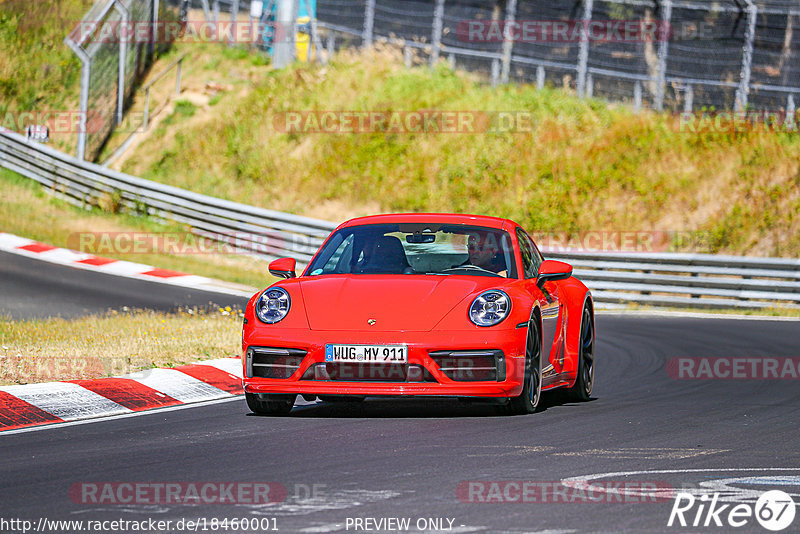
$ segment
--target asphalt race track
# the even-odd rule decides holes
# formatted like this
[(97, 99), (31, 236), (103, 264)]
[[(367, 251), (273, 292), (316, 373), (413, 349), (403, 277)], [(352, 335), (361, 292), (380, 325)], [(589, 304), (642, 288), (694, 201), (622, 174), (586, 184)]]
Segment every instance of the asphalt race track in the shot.
[[(398, 532), (397, 524), (365, 522), (409, 517), (409, 532), (731, 532), (731, 527), (668, 528), (667, 523), (673, 503), (600, 492), (596, 502), (586, 502), (574, 491), (565, 498), (549, 497), (546, 502), (521, 502), (510, 480), (546, 487), (570, 477), (589, 477), (606, 488), (614, 488), (613, 480), (675, 488), (727, 488), (732, 501), (746, 501), (747, 489), (784, 489), (800, 504), (800, 383), (796, 380), (675, 380), (667, 373), (667, 360), (677, 356), (798, 357), (800, 322), (597, 315), (597, 367), (594, 400), (581, 404), (565, 404), (555, 395), (545, 395), (543, 412), (527, 416), (499, 416), (493, 407), (442, 400), (412, 401), (377, 399), (354, 405), (320, 403), (297, 406), (288, 418), (249, 416), (244, 399), (0, 436), (0, 518), (27, 520), (152, 520), (173, 521), (165, 533), (191, 530), (179, 520), (201, 520), (198, 532), (236, 532), (219, 526), (227, 518), (261, 519), (283, 532)], [(94, 503), (80, 490), (108, 483), (141, 483), (273, 483), (287, 491), (277, 502), (253, 504), (152, 504), (147, 501)], [(146, 295), (135, 281), (116, 280), (109, 286), (87, 272), (99, 294), (75, 305), (90, 308), (144, 303)], [(27, 266), (16, 266), (3, 254), (3, 307), (7, 306), (8, 290), (23, 299)], [(169, 307), (178, 298), (159, 286), (155, 306)], [(494, 502), (464, 502), (490, 496), (490, 488), (505, 488), (508, 494), (494, 493)], [(768, 532), (753, 520), (735, 532)], [(74, 295), (87, 288), (76, 281), (85, 273), (75, 273)], [(132, 532), (108, 523), (105, 532)], [(60, 267), (37, 263), (42, 272)], [(800, 516), (787, 532), (800, 529)], [(66, 316), (69, 309), (52, 304)]]
[(178, 286), (122, 277), (64, 266), (6, 252), (0, 252), (0, 318), (4, 315), (17, 319), (55, 317), (72, 318), (93, 313), (103, 313), (111, 309), (119, 309), (123, 307), (172, 311), (182, 306), (203, 306), (213, 303), (220, 306), (233, 305), (243, 306), (247, 300), (239, 297), (184, 288)]

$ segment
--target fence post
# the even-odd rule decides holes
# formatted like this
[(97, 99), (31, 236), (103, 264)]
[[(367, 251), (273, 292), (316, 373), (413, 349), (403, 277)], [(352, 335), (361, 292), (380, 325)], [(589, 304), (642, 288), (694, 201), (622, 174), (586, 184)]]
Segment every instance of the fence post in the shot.
[(212, 18), (209, 5), (207, 0), (201, 0), (201, 6), (204, 12), (204, 15), (207, 22), (211, 22)]
[(321, 62), (322, 52), (321, 54), (322, 44), (319, 35), (316, 14), (311, 8), (310, 0), (306, 0), (306, 7), (310, 17), (310, 29), (311, 33), (309, 41), (309, 62), (311, 62), (312, 56), (311, 46), (313, 46), (313, 56), (316, 62)]
[(641, 111), (642, 105), (642, 83), (640, 80), (636, 80), (634, 86), (634, 110), (637, 112)]
[(797, 128), (797, 124), (795, 122), (796, 107), (794, 99), (792, 94), (789, 94), (787, 98), (786, 117), (785, 121), (785, 125), (788, 130), (793, 131)]
[(740, 74), (740, 82), (736, 93), (735, 106), (735, 110), (740, 112), (745, 110), (747, 106), (751, 73), (753, 46), (757, 16), (757, 7), (752, 0), (744, 0), (747, 4), (747, 26), (745, 34), (745, 40), (743, 48), (741, 73)]
[(332, 29), (328, 28), (327, 31), (326, 43), (327, 55), (326, 61), (330, 61), (335, 51), (335, 35)]
[(536, 76), (537, 88), (541, 90), (544, 88), (545, 80), (545, 70), (542, 65), (538, 65), (536, 69)]
[(85, 156), (87, 137), (88, 96), (91, 70), (91, 59), (84, 49), (68, 36), (64, 40), (65, 44), (77, 55), (81, 62), (80, 95), (79, 106), (80, 110), (79, 119), (76, 158), (80, 160), (85, 160)]
[(176, 71), (176, 83), (175, 92), (176, 96), (179, 96), (181, 91), (182, 70), (182, 66), (183, 56), (178, 61)]
[(434, 12), (434, 16), (432, 34), (432, 47), (430, 59), (430, 64), (432, 68), (439, 60), (441, 48), (441, 40), (443, 28), (444, 4), (445, 0), (436, 0)]
[[(283, 68), (293, 62), (295, 58), (296, 47), (295, 42), (295, 29), (296, 13), (295, 6), (297, 0), (277, 0), (277, 6), (275, 19), (276, 29), (275, 36), (278, 39), (273, 38), (273, 64), (275, 68)], [(277, 34), (280, 29), (280, 35)]]
[(148, 87), (145, 94), (145, 99), (143, 119), (142, 125), (143, 127), (143, 131), (147, 130), (149, 126), (149, 120), (150, 98), (150, 88)]
[(684, 87), (685, 94), (684, 99), (684, 113), (691, 113), (693, 108), (693, 89), (692, 85), (688, 84)]
[(491, 63), (491, 86), (495, 88), (498, 84), (500, 76), (500, 72), (501, 68), (500, 65), (500, 61), (496, 58), (494, 58)]
[(592, 16), (593, 4), (593, 0), (584, 0), (584, 7), (582, 19), (581, 40), (578, 57), (576, 86), (578, 97), (585, 97), (587, 76), (587, 69), (590, 43), (589, 41), (588, 26)]
[(373, 42), (373, 29), (374, 25), (375, 3), (376, 0), (366, 0), (365, 7), (365, 14), (363, 31), (362, 36), (362, 42), (365, 47), (370, 47)]
[(231, 11), (231, 25), (232, 23), (231, 37), (229, 43), (230, 48), (236, 44), (237, 37), (240, 33), (237, 31), (238, 23), (238, 17), (240, 5), (240, 0), (233, 0)]
[(657, 75), (654, 102), (654, 106), (657, 111), (663, 111), (666, 85), (666, 65), (668, 54), (669, 40), (671, 33), (672, 0), (661, 0), (661, 16), (660, 20), (661, 26), (658, 30), (659, 41), (657, 65)]
[[(125, 79), (127, 56), (127, 46), (126, 39), (120, 39), (119, 45), (117, 101), (116, 124), (118, 125), (122, 123), (124, 110), (125, 84)], [(118, 12), (122, 20), (123, 27), (128, 25), (130, 18), (130, 12), (120, 0), (115, 0), (114, 7)]]
[(150, 37), (150, 40), (148, 44), (148, 64), (153, 61), (155, 49), (155, 44), (159, 37), (158, 31), (160, 0), (153, 0), (151, 20), (152, 21)]
[(503, 43), (501, 81), (504, 84), (508, 83), (509, 79), (511, 60), (514, 42), (512, 35), (516, 15), (517, 5), (517, 0), (509, 0), (506, 7), (506, 15), (503, 35), (504, 39)]

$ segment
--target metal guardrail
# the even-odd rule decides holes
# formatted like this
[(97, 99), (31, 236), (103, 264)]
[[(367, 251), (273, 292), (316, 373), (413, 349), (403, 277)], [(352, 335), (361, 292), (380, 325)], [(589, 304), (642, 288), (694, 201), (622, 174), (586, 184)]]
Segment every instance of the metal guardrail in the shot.
[[(150, 216), (187, 225), (192, 233), (222, 241), (243, 253), (257, 255), (269, 259), (284, 256), (294, 257), (302, 264), (306, 263), (336, 224), (328, 222), (255, 207), (196, 193), (117, 172), (96, 164), (85, 162), (37, 143), (28, 141), (21, 135), (0, 129), (0, 165), (36, 181), (71, 203), (83, 206), (97, 205), (104, 196), (113, 199), (121, 210)], [(545, 251), (546, 257), (567, 261), (575, 267), (574, 274), (591, 288), (596, 302), (678, 307), (758, 309), (772, 307), (791, 307), (800, 310), (800, 259), (758, 258), (700, 254), (595, 252), (591, 251)]]
[(37, 143), (29, 142), (18, 133), (0, 130), (0, 165), (41, 183), (57, 195), (74, 204), (85, 207), (99, 204), (104, 197), (116, 203), (122, 211), (145, 215), (188, 225), (192, 233), (224, 242), (238, 251), (268, 258), (291, 256), (306, 264), (335, 225), (331, 223), (251, 206), (196, 193), (121, 173), (96, 164), (86, 162)]

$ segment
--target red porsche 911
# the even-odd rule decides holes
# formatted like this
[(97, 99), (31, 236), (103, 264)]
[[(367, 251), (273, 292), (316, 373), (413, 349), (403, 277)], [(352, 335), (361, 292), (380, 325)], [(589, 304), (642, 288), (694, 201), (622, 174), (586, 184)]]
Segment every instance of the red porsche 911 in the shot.
[(592, 297), (585, 285), (573, 277), (570, 264), (544, 259), (529, 235), (513, 221), (493, 217), (439, 214), (397, 214), (365, 217), (346, 221), (331, 233), (300, 276), (295, 275), (295, 259), (282, 258), (269, 264), (271, 274), (285, 278), (253, 296), (246, 306), (243, 330), (243, 381), (248, 407), (256, 414), (286, 414), (292, 409), (298, 393), (308, 400), (361, 400), (369, 396), (439, 396), (498, 402), (516, 414), (534, 413), (543, 391), (564, 387), (573, 400), (589, 400), (594, 380), (594, 318)]

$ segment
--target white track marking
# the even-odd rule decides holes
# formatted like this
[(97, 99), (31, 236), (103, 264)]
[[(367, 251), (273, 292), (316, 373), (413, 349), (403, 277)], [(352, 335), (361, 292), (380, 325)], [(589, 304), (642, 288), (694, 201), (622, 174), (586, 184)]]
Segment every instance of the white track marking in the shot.
[[(591, 474), (565, 478), (560, 482), (565, 486), (586, 491), (617, 494), (628, 497), (672, 499), (677, 491), (683, 491), (697, 496), (708, 495), (721, 491), (719, 487), (715, 487), (715, 483), (730, 481), (735, 479), (720, 479), (716, 481), (703, 481), (696, 484), (701, 487), (679, 487), (673, 488), (667, 487), (654, 489), (616, 487), (592, 483), (601, 479), (618, 479), (624, 477), (659, 474), (725, 473), (744, 472), (758, 472), (762, 473), (773, 472), (777, 473), (792, 472), (800, 472), (800, 468), (781, 468), (770, 467), (766, 468), (739, 468), (677, 469), (626, 471)], [(751, 490), (736, 488), (735, 492), (720, 495), (720, 500), (728, 502), (748, 502)], [(763, 492), (757, 491), (758, 496)]]
[(35, 406), (46, 412), (66, 421), (70, 421), (82, 418), (131, 413), (131, 410), (77, 384), (64, 382), (8, 386), (0, 387), (1, 390)]
[(4, 431), (0, 432), (0, 439), (8, 435), (49, 430), (54, 430), (72, 426), (105, 422), (134, 417), (157, 415), (167, 412), (212, 405), (222, 403), (237, 401), (241, 402), (243, 406), (243, 414), (247, 410), (244, 406), (244, 402), (242, 394), (225, 398), (153, 409), (110, 416), (106, 416), (89, 419), (73, 421), (62, 423), (56, 423)]
[(678, 460), (713, 454), (718, 454), (730, 451), (726, 449), (706, 449), (684, 448), (622, 448), (618, 449), (591, 449), (582, 451), (568, 452), (557, 452), (552, 454), (556, 456), (585, 456), (626, 459)]
[(220, 359), (210, 360), (197, 363), (199, 364), (211, 366), (221, 370), (241, 379), (243, 374), (243, 370), (241, 360), (230, 358), (222, 358)]
[(208, 400), (230, 396), (231, 394), (177, 370), (156, 368), (124, 376), (137, 381), (142, 384), (167, 395), (181, 402), (194, 402), (204, 400)]
[[(34, 243), (35, 241), (29, 239), (6, 233), (0, 233), (0, 250), (3, 250), (13, 252), (20, 247)], [(19, 252), (25, 252), (24, 250)]]
[(390, 490), (342, 490), (332, 491), (310, 498), (288, 495), (285, 502), (254, 505), (241, 505), (242, 507), (251, 509), (251, 513), (255, 515), (296, 516), (308, 515), (313, 513), (337, 510), (342, 510), (391, 499), (401, 496), (401, 492)]
[(782, 316), (754, 315), (748, 315), (717, 313), (689, 312), (665, 310), (644, 310), (604, 309), (599, 307), (601, 303), (598, 303), (598, 307), (595, 309), (596, 315), (609, 316), (620, 316), (650, 318), (661, 318), (665, 317), (678, 318), (714, 319), (729, 320), (775, 321), (799, 321), (800, 317)]
[(82, 253), (66, 249), (57, 248), (39, 253), (35, 256), (46, 261), (56, 263), (67, 263), (80, 262), (93, 256), (90, 254)]
[(197, 290), (249, 298), (255, 293), (257, 289), (195, 275), (185, 274), (165, 278), (141, 274), (157, 268), (153, 266), (120, 260), (115, 260), (104, 265), (95, 265), (80, 263), (80, 261), (95, 256), (67, 249), (57, 248), (43, 252), (33, 252), (18, 248), (36, 243), (36, 241), (10, 234), (0, 232), (0, 250), (19, 255), (52, 263), (95, 272), (101, 272), (111, 275), (191, 288)]

